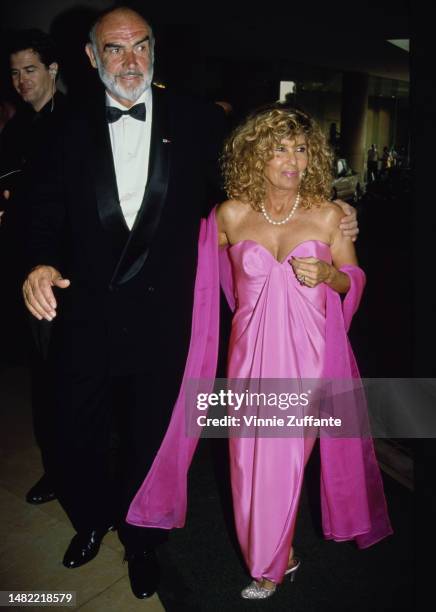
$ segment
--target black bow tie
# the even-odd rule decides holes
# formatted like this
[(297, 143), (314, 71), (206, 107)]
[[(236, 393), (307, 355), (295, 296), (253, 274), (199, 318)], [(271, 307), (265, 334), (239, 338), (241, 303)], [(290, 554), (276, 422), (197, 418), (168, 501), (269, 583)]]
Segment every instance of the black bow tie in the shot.
[(106, 118), (109, 124), (117, 121), (121, 116), (125, 115), (129, 115), (132, 117), (141, 121), (145, 121), (146, 116), (146, 112), (145, 103), (139, 103), (126, 110), (122, 110), (116, 107), (110, 106), (106, 106)]

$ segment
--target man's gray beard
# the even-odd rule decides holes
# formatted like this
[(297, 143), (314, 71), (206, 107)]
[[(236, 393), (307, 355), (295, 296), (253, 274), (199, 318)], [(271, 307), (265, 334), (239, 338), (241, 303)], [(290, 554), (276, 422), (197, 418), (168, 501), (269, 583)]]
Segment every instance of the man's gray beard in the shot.
[[(136, 87), (132, 89), (126, 89), (119, 84), (114, 76), (113, 76), (106, 71), (100, 59), (96, 53), (95, 56), (98, 72), (101, 80), (105, 86), (107, 91), (115, 97), (127, 100), (131, 102), (134, 102), (151, 86), (153, 77), (153, 64), (151, 64), (147, 75), (143, 77), (143, 81)], [(128, 70), (125, 74), (129, 74)]]

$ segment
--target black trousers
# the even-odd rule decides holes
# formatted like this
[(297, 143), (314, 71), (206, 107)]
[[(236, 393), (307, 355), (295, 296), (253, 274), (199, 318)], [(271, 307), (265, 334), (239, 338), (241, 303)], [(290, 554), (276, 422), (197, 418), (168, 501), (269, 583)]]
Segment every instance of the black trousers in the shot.
[(52, 323), (44, 320), (39, 321), (31, 315), (27, 315), (32, 336), (29, 349), (30, 357), (29, 361), (31, 378), (31, 396), (33, 427), (35, 439), (41, 453), (42, 462), (45, 473), (50, 477), (47, 456), (47, 451), (50, 443), (52, 423), (51, 415), (48, 407), (47, 396), (47, 389), (51, 385), (48, 368), (48, 354)]
[(370, 182), (374, 181), (377, 179), (378, 173), (378, 165), (377, 161), (368, 161), (367, 164), (367, 174), (368, 172), (367, 181)]
[[(119, 377), (110, 375), (105, 360), (96, 356), (91, 372), (89, 368), (89, 355), (83, 361), (88, 364), (83, 367), (78, 359), (66, 366), (68, 360), (61, 359), (56, 348), (52, 352), (51, 369), (54, 383), (52, 400), (53, 434), (49, 460), (50, 470), (55, 479), (55, 489), (59, 500), (77, 532), (96, 528), (105, 528), (115, 522), (122, 542), (129, 552), (151, 549), (166, 539), (167, 530), (142, 528), (129, 525), (124, 521), (129, 505), (151, 466), (168, 426), (175, 397), (168, 397), (168, 381), (156, 373), (139, 372)], [(114, 449), (114, 431), (118, 442)]]

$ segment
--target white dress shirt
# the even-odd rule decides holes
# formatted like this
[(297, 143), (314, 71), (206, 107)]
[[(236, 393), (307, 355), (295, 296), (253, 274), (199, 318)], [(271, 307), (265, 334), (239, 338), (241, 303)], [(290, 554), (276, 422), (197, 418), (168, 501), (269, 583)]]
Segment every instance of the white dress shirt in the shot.
[[(129, 229), (131, 230), (142, 202), (148, 175), (149, 158), (151, 134), (152, 106), (152, 97), (151, 88), (148, 88), (134, 104), (145, 103), (146, 111), (146, 118), (145, 123), (126, 114), (114, 122), (108, 124), (120, 204), (124, 218)], [(126, 107), (115, 100), (106, 91), (106, 104), (126, 111)]]

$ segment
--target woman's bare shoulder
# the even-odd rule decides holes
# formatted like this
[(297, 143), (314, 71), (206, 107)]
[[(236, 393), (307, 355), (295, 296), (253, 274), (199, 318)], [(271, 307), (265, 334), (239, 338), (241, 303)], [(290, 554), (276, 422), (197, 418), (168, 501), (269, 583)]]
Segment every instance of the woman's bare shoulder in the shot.
[(224, 226), (229, 223), (232, 224), (238, 223), (239, 220), (247, 213), (250, 208), (249, 205), (238, 200), (232, 199), (221, 202), (217, 207), (216, 212), (217, 220), (223, 224)]
[(342, 208), (337, 204), (331, 201), (324, 200), (317, 208), (317, 213), (320, 219), (327, 227), (331, 227), (331, 229), (336, 229), (344, 215)]
[(224, 201), (217, 205), (217, 213), (226, 214), (236, 214), (247, 207), (247, 205), (239, 200), (234, 199), (230, 199)]

